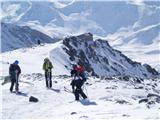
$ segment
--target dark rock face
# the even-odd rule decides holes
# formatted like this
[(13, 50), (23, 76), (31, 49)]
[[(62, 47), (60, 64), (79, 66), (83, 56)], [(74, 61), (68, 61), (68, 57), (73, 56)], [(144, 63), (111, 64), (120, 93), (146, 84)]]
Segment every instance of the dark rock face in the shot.
[(150, 93), (146, 96), (149, 97), (153, 97), (160, 98), (160, 95)]
[(155, 69), (150, 66), (146, 64), (143, 65), (146, 67), (147, 71), (153, 74), (154, 75), (158, 75), (158, 73)]
[(140, 103), (146, 102), (144, 103), (148, 102), (148, 101), (147, 97), (146, 99), (143, 99), (139, 100), (139, 104)]
[(78, 113), (77, 112), (72, 112), (69, 114), (73, 115)]
[(126, 104), (131, 105), (131, 103), (125, 100), (116, 100), (116, 103), (121, 104)]
[(86, 71), (91, 73), (91, 75), (98, 76), (124, 76), (123, 80), (124, 78), (127, 82), (130, 78), (130, 77), (134, 77), (136, 82), (138, 83), (142, 83), (140, 82), (144, 80), (141, 78), (149, 78), (158, 76), (158, 72), (154, 69), (152, 68), (148, 65), (143, 65), (140, 63), (133, 61), (119, 51), (112, 48), (106, 40), (100, 40), (102, 39), (94, 40), (93, 39), (93, 35), (90, 33), (86, 33), (78, 36), (74, 36), (66, 38), (63, 41), (64, 46), (63, 48), (66, 53), (70, 56), (70, 60), (78, 64), (82, 64), (86, 69)]
[(147, 98), (141, 99), (140, 98), (139, 103), (146, 103), (146, 107), (149, 108), (153, 107), (152, 106), (160, 103), (160, 96), (156, 94), (151, 93), (147, 93), (149, 94), (145, 97)]
[[(77, 58), (80, 58), (77, 63), (82, 64), (83, 64), (86, 69), (88, 72), (92, 72), (92, 75), (97, 75), (93, 72), (95, 71), (93, 70), (91, 65), (90, 65), (86, 55), (85, 51), (81, 50), (77, 50), (76, 48), (80, 47), (78, 46), (85, 43), (85, 46), (89, 45), (84, 42), (85, 41), (84, 37), (85, 39), (85, 36), (81, 35), (77, 37), (64, 38), (66, 39), (63, 41), (63, 43), (67, 48), (68, 49), (64, 48), (63, 48), (70, 57), (71, 62), (72, 61), (76, 61)], [(91, 42), (91, 38), (87, 36), (87, 39), (88, 37)], [(88, 50), (87, 54), (89, 52), (89, 48)], [(92, 53), (90, 54), (93, 54), (89, 56), (91, 56), (94, 54)]]

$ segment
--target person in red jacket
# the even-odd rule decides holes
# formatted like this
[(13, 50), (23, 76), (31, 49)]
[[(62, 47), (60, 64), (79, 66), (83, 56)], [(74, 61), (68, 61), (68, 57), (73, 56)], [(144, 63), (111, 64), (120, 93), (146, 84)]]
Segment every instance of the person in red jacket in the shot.
[(84, 82), (85, 81), (86, 81), (85, 73), (85, 69), (84, 66), (80, 65), (78, 65), (73, 69), (76, 70), (78, 72), (79, 76), (81, 76)]
[(85, 70), (84, 66), (78, 65), (75, 67), (75, 71), (76, 69), (79, 73), (83, 73)]
[(78, 101), (79, 101), (79, 96), (81, 95), (82, 98), (85, 99), (87, 98), (86, 94), (84, 93), (82, 88), (81, 88), (83, 85), (86, 79), (85, 78), (83, 74), (84, 74), (85, 68), (83, 66), (77, 65), (79, 66), (75, 65), (74, 65), (72, 70), (71, 71), (71, 76), (74, 77), (71, 83), (72, 89), (73, 92), (75, 96), (75, 100)]

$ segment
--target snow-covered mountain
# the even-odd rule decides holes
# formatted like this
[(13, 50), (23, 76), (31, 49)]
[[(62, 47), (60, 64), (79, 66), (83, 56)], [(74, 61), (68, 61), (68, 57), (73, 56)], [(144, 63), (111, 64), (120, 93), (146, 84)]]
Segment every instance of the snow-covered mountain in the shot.
[[(47, 25), (51, 23), (57, 26), (70, 29), (71, 27), (77, 29), (75, 33), (79, 31), (79, 29), (84, 30), (90, 27), (95, 23), (94, 26), (95, 28), (93, 29), (93, 25), (91, 31), (92, 33), (100, 35), (100, 34), (104, 36), (109, 33), (115, 33), (118, 29), (123, 28), (134, 25), (135, 30), (136, 29), (140, 29), (145, 27), (149, 25), (153, 25), (159, 23), (159, 15), (158, 17), (159, 10), (158, 5), (158, 1), (146, 2), (141, 2), (143, 3), (138, 5), (130, 2), (122, 1), (118, 2), (118, 1), (111, 2), (103, 1), (98, 2), (96, 1), (76, 1), (71, 4), (67, 5), (64, 7), (58, 7), (56, 6), (56, 2), (52, 1), (48, 1), (44, 2), (40, 1), (39, 2), (31, 1), (24, 1), (18, 2), (14, 1), (16, 2), (2, 2), (2, 21), (9, 22), (17, 22), (21, 21), (22, 22), (35, 21), (39, 22), (42, 26)], [(93, 30), (97, 30), (96, 29), (96, 22), (97, 24), (97, 29), (98, 27), (103, 31), (99, 31), (99, 33)], [(86, 31), (81, 31), (84, 32), (88, 32)], [(37, 14), (40, 13), (42, 14)]]
[[(41, 65), (43, 62), (44, 56), (48, 56), (52, 60), (56, 70), (55, 72), (57, 75), (61, 75), (68, 74), (72, 68), (73, 63), (74, 64), (79, 64), (77, 63), (83, 64), (86, 69), (87, 72), (94, 76), (131, 76), (139, 79), (140, 78), (153, 78), (158, 77), (159, 73), (153, 68), (147, 64), (143, 64), (133, 61), (127, 57), (119, 51), (112, 48), (106, 40), (100, 40), (102, 39), (94, 40), (93, 39), (93, 35), (90, 33), (86, 33), (81, 35), (68, 37), (59, 42), (56, 43), (52, 45), (48, 45), (47, 47), (43, 46), (42, 46), (36, 50), (32, 48), (27, 49), (27, 48), (21, 50), (17, 50), (12, 52), (5, 53), (1, 55), (3, 59), (2, 63), (5, 63), (14, 61), (14, 59), (20, 59), (23, 65), (23, 69), (28, 72), (32, 66), (34, 64), (36, 72), (41, 73), (42, 69), (41, 70)], [(35, 53), (38, 52), (38, 55), (34, 55), (31, 57), (30, 57), (31, 61), (25, 60), (26, 56), (31, 56), (30, 53)], [(5, 65), (4, 67), (7, 72), (7, 68)], [(45, 50), (43, 49), (48, 48)]]
[[(149, 63), (153, 66), (159, 66), (159, 34), (159, 1), (149, 1), (145, 2), (141, 0), (113, 2), (109, 1), (75, 1), (77, 0), (68, 1), (48, 0), (47, 2), (43, 1), (21, 1), (13, 0), (11, 1), (5, 1), (1, 2), (0, 16), (1, 20), (1, 25), (2, 53), (0, 53), (0, 92), (0, 107), (0, 119), (52, 119), (81, 120), (114, 119), (133, 119), (156, 120), (160, 119), (159, 113), (160, 107), (160, 88), (159, 73), (147, 63)], [(86, 69), (88, 78), (83, 88), (84, 91), (88, 97), (88, 100), (81, 100), (78, 102), (74, 101), (74, 96), (72, 93), (70, 83), (73, 78), (70, 75), (70, 69), (72, 69), (72, 64), (80, 63), (84, 65)], [(9, 89), (10, 84), (8, 76), (3, 83), (4, 76), (8, 75), (8, 66), (16, 60), (18, 60), (22, 71), (19, 81), (19, 89), (22, 94), (10, 94)], [(46, 89), (44, 73), (42, 67), (44, 58), (49, 57), (52, 62), (54, 67), (52, 71), (53, 79), (53, 89)], [(38, 98), (40, 102), (34, 103), (28, 101), (30, 96), (34, 96)], [(38, 40), (42, 41), (43, 45), (36, 45)]]
[[(61, 37), (68, 35), (76, 35), (81, 34), (86, 32), (90, 32), (99, 37), (99, 38), (103, 36), (104, 39), (108, 40), (111, 45), (115, 48), (121, 51), (128, 56), (133, 59), (140, 62), (146, 63), (146, 62), (155, 67), (159, 68), (159, 40), (159, 14), (160, 10), (158, 1), (113, 1), (115, 2), (107, 1), (73, 1), (48, 1), (44, 2), (40, 1), (14, 1), (2, 2), (1, 7), (1, 20), (4, 22), (14, 23), (28, 26), (32, 28), (42, 32), (48, 35), (53, 38)], [(155, 59), (149, 59), (153, 57)]]
[(1, 48), (1, 52), (9, 51), (14, 50), (19, 48), (30, 47), (36, 44), (38, 44), (37, 42), (39, 39), (41, 43), (53, 43), (58, 41), (59, 39), (49, 37), (49, 36), (41, 32), (30, 28), (31, 27), (25, 26), (18, 26), (13, 24), (1, 23), (1, 44), (2, 44)]
[(148, 63), (154, 67), (158, 69), (160, 58), (159, 60), (160, 54), (160, 42), (159, 37), (160, 39), (159, 32), (160, 24), (156, 24), (154, 25), (148, 26), (140, 30), (134, 31), (133, 32), (132, 28), (126, 28), (129, 30), (124, 29), (111, 35), (109, 35), (104, 39), (108, 40), (111, 45), (112, 46), (117, 49), (124, 53), (132, 59), (137, 61), (141, 61), (143, 63)]

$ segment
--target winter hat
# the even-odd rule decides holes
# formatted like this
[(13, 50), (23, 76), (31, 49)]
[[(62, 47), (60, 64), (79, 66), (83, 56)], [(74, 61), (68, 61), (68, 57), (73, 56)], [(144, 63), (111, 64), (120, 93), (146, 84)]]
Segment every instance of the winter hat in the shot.
[(18, 65), (19, 63), (19, 61), (17, 60), (15, 60), (14, 64)]
[(49, 61), (49, 58), (45, 58), (44, 61)]

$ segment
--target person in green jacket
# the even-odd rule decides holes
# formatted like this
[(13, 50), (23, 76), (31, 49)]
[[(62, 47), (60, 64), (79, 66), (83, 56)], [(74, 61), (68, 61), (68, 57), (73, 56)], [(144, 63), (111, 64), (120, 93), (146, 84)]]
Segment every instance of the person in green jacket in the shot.
[(53, 66), (51, 62), (48, 58), (45, 58), (44, 61), (43, 65), (43, 69), (45, 72), (46, 88), (47, 87), (48, 88), (52, 88), (52, 70)]

